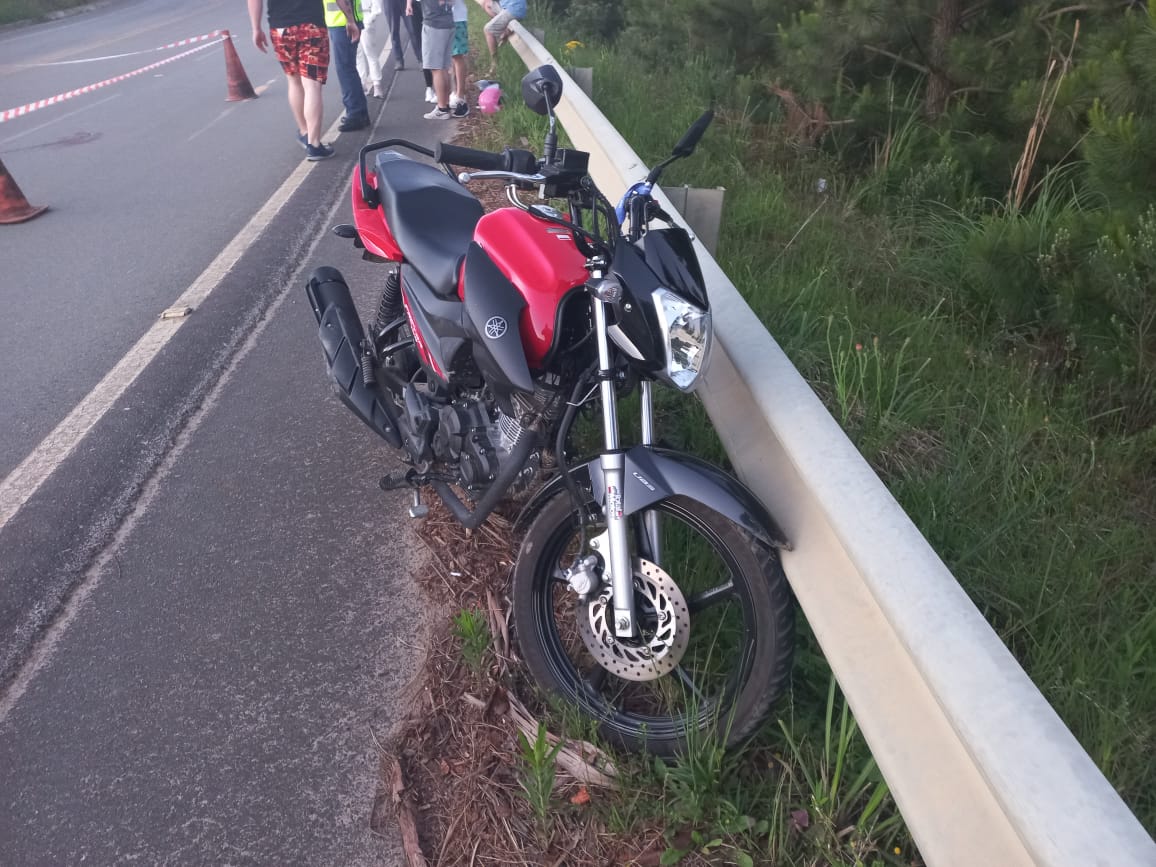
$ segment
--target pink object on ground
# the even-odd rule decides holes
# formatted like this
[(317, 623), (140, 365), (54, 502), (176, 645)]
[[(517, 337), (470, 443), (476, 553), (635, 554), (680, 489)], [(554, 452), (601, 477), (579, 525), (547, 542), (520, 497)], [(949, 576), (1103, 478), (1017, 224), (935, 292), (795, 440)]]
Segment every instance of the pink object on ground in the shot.
[(479, 96), (478, 101), (478, 108), (484, 114), (492, 114), (499, 110), (499, 104), (501, 96), (500, 85), (493, 84), (483, 90)]

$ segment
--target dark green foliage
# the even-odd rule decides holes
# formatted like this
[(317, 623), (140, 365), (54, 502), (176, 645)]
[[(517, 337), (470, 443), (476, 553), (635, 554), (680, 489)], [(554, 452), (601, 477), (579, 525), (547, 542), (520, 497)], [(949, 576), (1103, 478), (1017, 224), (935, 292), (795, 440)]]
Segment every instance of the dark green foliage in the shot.
[(613, 41), (623, 29), (625, 17), (622, 3), (617, 0), (564, 0), (565, 4), (563, 15), (567, 39)]

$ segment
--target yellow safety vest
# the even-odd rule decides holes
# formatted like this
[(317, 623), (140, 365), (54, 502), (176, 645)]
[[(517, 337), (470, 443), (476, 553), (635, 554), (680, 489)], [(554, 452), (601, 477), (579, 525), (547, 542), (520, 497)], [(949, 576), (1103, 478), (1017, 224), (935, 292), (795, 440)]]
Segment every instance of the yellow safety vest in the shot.
[[(343, 27), (347, 24), (345, 15), (338, 6), (336, 0), (325, 0), (325, 15), (327, 27)], [(352, 0), (352, 3), (355, 16), (358, 20), (363, 20), (363, 18), (360, 0)]]

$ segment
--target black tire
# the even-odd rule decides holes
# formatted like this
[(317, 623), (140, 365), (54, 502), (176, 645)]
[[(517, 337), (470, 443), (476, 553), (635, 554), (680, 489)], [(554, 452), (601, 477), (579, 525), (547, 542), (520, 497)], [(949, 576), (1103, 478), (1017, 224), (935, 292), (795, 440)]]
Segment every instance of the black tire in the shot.
[[(670, 757), (686, 750), (689, 737), (717, 732), (729, 747), (752, 735), (787, 687), (794, 645), (794, 602), (776, 551), (762, 544), (725, 517), (686, 497), (676, 497), (655, 506), (663, 526), (663, 567), (681, 590), (691, 612), (688, 646), (679, 668), (654, 680), (639, 682), (619, 678), (597, 663), (577, 633), (578, 597), (560, 577), (579, 547), (577, 513), (568, 494), (562, 490), (539, 510), (523, 539), (512, 577), (514, 627), (523, 660), (537, 684), (597, 722), (601, 736), (616, 746)], [(647, 549), (636, 518), (631, 543), (636, 556)], [(587, 539), (602, 531), (594, 506), (587, 505), (595, 526), (588, 525)], [(645, 600), (638, 596), (639, 618), (645, 619)], [(719, 592), (705, 597), (701, 591), (712, 588)], [(693, 558), (695, 569), (681, 568)]]

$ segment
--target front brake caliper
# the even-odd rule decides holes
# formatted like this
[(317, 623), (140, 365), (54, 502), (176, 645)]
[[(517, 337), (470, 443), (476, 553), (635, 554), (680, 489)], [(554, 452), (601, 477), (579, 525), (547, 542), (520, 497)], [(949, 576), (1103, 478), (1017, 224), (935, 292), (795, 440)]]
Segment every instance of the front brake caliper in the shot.
[(580, 597), (584, 599), (597, 590), (600, 583), (600, 579), (597, 569), (599, 562), (598, 558), (591, 554), (576, 561), (570, 568), (566, 570), (563, 576), (570, 588)]

